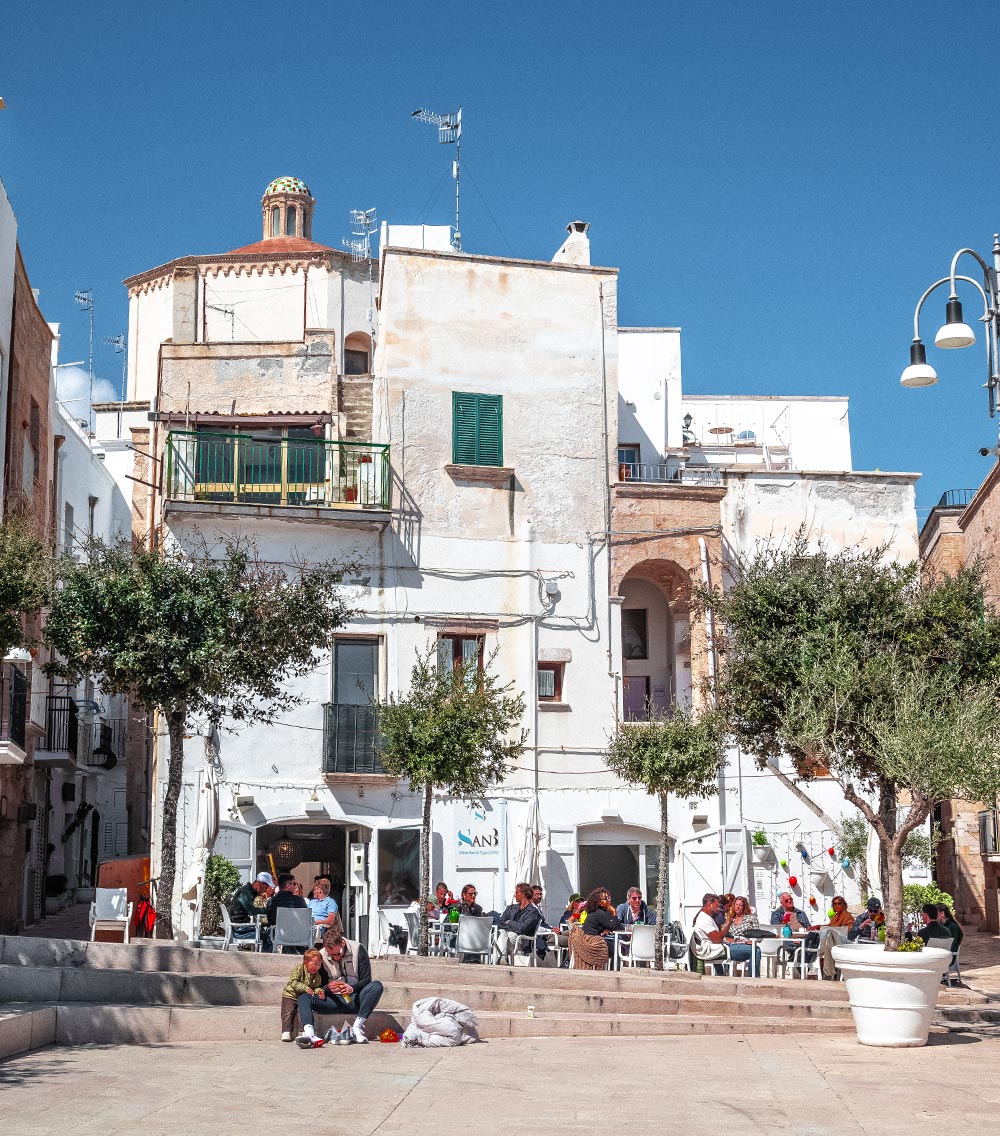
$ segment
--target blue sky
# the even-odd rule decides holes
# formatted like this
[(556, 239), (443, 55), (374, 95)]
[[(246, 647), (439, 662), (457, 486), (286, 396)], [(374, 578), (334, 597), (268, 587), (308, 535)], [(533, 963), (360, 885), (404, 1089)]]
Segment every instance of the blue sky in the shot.
[[(897, 381), (907, 357), (915, 301), (965, 244), (987, 254), (1000, 223), (1000, 162), (992, 104), (1000, 33), (996, 2), (757, 3), (594, 3), (473, 5), (193, 3), (133, 6), (7, 0), (0, 80), (0, 171), (18, 215), (22, 250), (47, 317), (62, 323), (64, 360), (86, 355), (86, 319), (73, 303), (73, 291), (92, 287), (96, 300), (97, 372), (117, 382), (121, 366), (103, 340), (126, 328), (124, 277), (186, 253), (218, 252), (259, 238), (259, 194), (275, 175), (304, 177), (317, 199), (315, 239), (339, 246), (351, 208), (373, 206), (390, 221), (448, 223), (452, 208), (449, 156), (432, 129), (409, 121), (414, 107), (465, 111), (463, 240), (467, 251), (549, 258), (574, 217), (590, 221), (594, 262), (621, 267), (619, 317), (624, 325), (682, 325), (685, 387), (689, 393), (849, 394), (855, 467), (923, 471), (917, 494), (922, 513), (948, 488), (975, 487), (988, 468), (977, 447), (996, 443), (997, 425), (987, 415), (983, 348), (928, 353), (942, 380), (933, 390), (903, 391)], [(922, 332), (928, 343), (943, 318), (944, 293), (927, 307)], [(980, 302), (967, 295), (967, 319)]]

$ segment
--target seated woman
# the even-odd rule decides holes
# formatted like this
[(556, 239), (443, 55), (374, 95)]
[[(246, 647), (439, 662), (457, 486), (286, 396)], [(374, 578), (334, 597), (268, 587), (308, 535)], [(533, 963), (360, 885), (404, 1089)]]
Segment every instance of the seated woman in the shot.
[(568, 925), (577, 921), (585, 903), (584, 898), (578, 893), (572, 893), (569, 897), (567, 906), (560, 918), (560, 925), (564, 924)]
[(588, 970), (607, 969), (609, 957), (608, 943), (603, 936), (610, 932), (622, 929), (622, 925), (615, 913), (609, 892), (603, 888), (596, 888), (590, 893), (584, 906), (585, 918), (581, 923), (572, 925), (569, 937), (569, 942), (574, 968)]
[(747, 938), (747, 932), (759, 930), (759, 921), (751, 909), (749, 901), (745, 896), (735, 896), (726, 913), (725, 923), (722, 928), (723, 940), (728, 948), (729, 957), (735, 962), (745, 962), (751, 960), (751, 951), (755, 952), (753, 975), (760, 975), (760, 952), (753, 941)]
[(831, 903), (831, 907), (834, 913), (826, 927), (850, 929), (854, 923), (854, 916), (849, 912), (846, 900), (843, 896), (834, 896)]

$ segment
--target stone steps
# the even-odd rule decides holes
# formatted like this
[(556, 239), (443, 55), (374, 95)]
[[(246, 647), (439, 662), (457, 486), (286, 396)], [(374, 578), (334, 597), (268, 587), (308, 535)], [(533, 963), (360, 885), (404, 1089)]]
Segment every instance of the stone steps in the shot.
[[(407, 1007), (420, 998), (444, 995), (479, 1011), (518, 1012), (533, 1004), (539, 1012), (684, 1015), (701, 1014), (735, 1017), (756, 1015), (840, 1019), (849, 1013), (846, 1000), (808, 999), (811, 989), (803, 984), (793, 991), (756, 991), (751, 999), (717, 989), (715, 981), (681, 982), (668, 989), (608, 988), (595, 981), (587, 989), (563, 980), (569, 972), (536, 970), (534, 984), (514, 987), (494, 983), (494, 972), (506, 968), (485, 968), (481, 978), (470, 966), (448, 966), (444, 975), (434, 977), (429, 968), (409, 968), (405, 978), (382, 978), (394, 1004)], [(36, 967), (0, 965), (0, 987), (5, 1001), (155, 1005), (278, 1006), (286, 976), (228, 976), (95, 969), (91, 967)]]
[[(79, 1003), (59, 1004), (40, 1007), (27, 1004), (16, 1011), (0, 1014), (0, 1058), (51, 1043), (63, 1045), (160, 1044), (205, 1041), (277, 1041), (281, 1031), (277, 1007), (132, 1006)], [(502, 1037), (653, 1036), (696, 1034), (849, 1032), (853, 1027), (849, 1017), (839, 1020), (790, 1020), (781, 1016), (757, 1016), (736, 1020), (712, 1014), (607, 1014), (539, 1013), (532, 1017), (519, 1013), (476, 1011), (480, 1034), (485, 1039)], [(388, 1026), (402, 1033), (409, 1012), (389, 1010), (373, 1013), (368, 1031), (371, 1040)], [(320, 1026), (341, 1025), (346, 1018), (341, 1014), (318, 1018)]]

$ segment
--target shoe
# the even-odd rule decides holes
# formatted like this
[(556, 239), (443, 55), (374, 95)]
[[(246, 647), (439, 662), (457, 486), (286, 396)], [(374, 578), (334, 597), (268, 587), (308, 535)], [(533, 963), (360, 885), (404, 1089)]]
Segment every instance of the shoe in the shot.
[(351, 1040), (357, 1043), (364, 1044), (368, 1044), (368, 1039), (364, 1031), (364, 1025), (356, 1022), (351, 1030)]
[(290, 1031), (284, 1031), (281, 1035), (281, 1042), (292, 1042), (292, 1037)]
[(356, 1040), (349, 1025), (345, 1022), (337, 1035), (336, 1044), (343, 1045), (347, 1045), (354, 1044)]
[(323, 1039), (315, 1036), (315, 1034), (308, 1034), (304, 1032), (295, 1038), (295, 1043), (299, 1048), (306, 1049), (321, 1047), (325, 1043)]

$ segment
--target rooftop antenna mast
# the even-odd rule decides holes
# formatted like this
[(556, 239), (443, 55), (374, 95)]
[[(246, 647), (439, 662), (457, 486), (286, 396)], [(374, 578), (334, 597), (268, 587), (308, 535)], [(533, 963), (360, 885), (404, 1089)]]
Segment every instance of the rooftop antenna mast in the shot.
[(344, 239), (342, 243), (355, 263), (367, 262), (368, 270), (370, 302), (367, 314), (370, 331), (372, 349), (374, 353), (375, 342), (373, 272), (373, 263), (371, 245), (371, 239), (377, 228), (377, 212), (375, 207), (365, 210), (350, 210), (352, 237)]
[(105, 337), (105, 343), (114, 347), (116, 354), (122, 354), (122, 369), (121, 392), (118, 419), (118, 433), (120, 437), (123, 411), (127, 385), (127, 339), (125, 334), (120, 332), (113, 337)]
[(92, 290), (77, 291), (74, 296), (75, 301), (82, 309), (88, 313), (89, 321), (89, 364), (88, 368), (89, 382), (88, 429), (88, 433), (93, 433), (93, 399), (94, 377), (93, 359), (94, 337), (94, 299)]
[(460, 211), (460, 145), (462, 130), (462, 108), (461, 106), (455, 114), (440, 115), (423, 108), (415, 110), (411, 117), (417, 121), (428, 123), (438, 127), (438, 140), (440, 144), (455, 144), (456, 149), (452, 172), (455, 183), (455, 221), (452, 245), (456, 252), (461, 250)]

